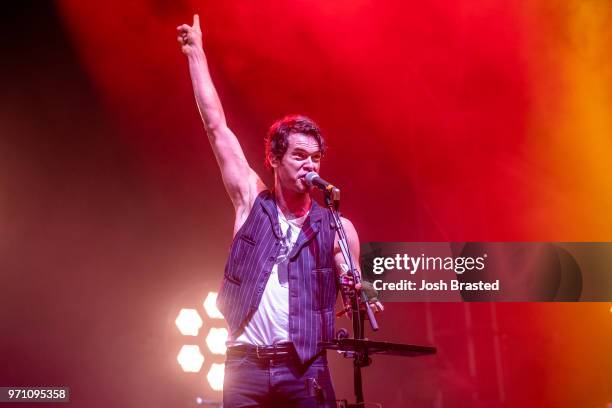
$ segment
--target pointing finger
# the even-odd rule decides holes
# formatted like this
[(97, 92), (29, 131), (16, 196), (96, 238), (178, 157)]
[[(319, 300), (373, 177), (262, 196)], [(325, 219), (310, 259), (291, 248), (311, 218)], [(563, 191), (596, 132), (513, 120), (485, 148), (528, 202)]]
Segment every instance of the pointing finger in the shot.
[(200, 25), (199, 16), (198, 14), (194, 14), (193, 19), (193, 27), (196, 28), (200, 29)]

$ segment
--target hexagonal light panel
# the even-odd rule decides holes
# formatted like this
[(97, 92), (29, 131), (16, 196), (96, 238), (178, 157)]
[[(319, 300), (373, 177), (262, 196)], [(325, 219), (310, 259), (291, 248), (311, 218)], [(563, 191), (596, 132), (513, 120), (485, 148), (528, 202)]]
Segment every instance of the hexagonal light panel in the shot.
[(212, 389), (216, 391), (223, 391), (224, 371), (224, 364), (213, 363), (207, 375), (207, 379)]
[(199, 346), (195, 345), (183, 345), (177, 357), (177, 361), (185, 372), (199, 372), (202, 366), (204, 361), (204, 357), (201, 352)]
[(194, 309), (187, 309), (183, 308), (180, 311), (178, 316), (175, 321), (176, 325), (181, 333), (184, 335), (197, 336), (199, 330), (202, 326), (203, 322), (198, 312)]
[(225, 355), (226, 351), (226, 346), (225, 344), (228, 338), (228, 333), (227, 329), (223, 328), (211, 328), (206, 338), (206, 343), (210, 351), (214, 354), (218, 354)]
[(223, 316), (216, 306), (217, 292), (209, 292), (203, 303), (203, 307), (210, 318), (223, 319)]

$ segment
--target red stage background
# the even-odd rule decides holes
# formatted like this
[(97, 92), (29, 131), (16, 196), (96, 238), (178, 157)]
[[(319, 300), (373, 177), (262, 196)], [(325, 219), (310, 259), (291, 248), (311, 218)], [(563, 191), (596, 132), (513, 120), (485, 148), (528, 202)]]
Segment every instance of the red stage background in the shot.
[[(343, 188), (343, 213), (355, 223), (362, 241), (611, 241), (612, 65), (612, 4), (601, 1), (388, 1), (198, 2), (194, 1), (68, 2), (14, 6), (4, 12), (0, 144), (0, 211), (3, 220), (0, 241), (3, 287), (0, 385), (70, 385), (74, 406), (190, 406), (196, 394), (217, 398), (202, 374), (183, 374), (175, 358), (184, 340), (173, 324), (180, 307), (196, 307), (207, 292), (218, 287), (231, 237), (233, 213), (197, 114), (185, 60), (176, 41), (176, 27), (200, 13), (210, 67), (232, 129), (239, 136), (253, 168), (270, 180), (263, 165), (263, 136), (272, 120), (289, 113), (306, 113), (321, 125), (331, 147), (320, 172)], [(394, 304), (380, 317), (381, 331), (372, 338), (438, 346), (438, 356), (404, 360), (381, 357), (365, 372), (365, 398), (391, 407), (524, 406), (604, 407), (612, 402), (612, 315), (609, 303), (557, 304)], [(351, 363), (334, 356), (331, 362), (338, 397), (352, 396)]]

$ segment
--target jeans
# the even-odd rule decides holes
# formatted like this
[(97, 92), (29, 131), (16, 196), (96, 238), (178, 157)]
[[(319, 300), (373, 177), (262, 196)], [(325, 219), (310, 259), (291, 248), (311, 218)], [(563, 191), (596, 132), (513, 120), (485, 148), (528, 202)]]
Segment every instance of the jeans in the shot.
[(319, 356), (308, 366), (302, 365), (297, 357), (289, 357), (279, 360), (261, 359), (248, 355), (234, 355), (230, 351), (226, 357), (223, 399), (224, 408), (264, 407), (329, 408), (336, 408), (335, 396), (325, 354)]

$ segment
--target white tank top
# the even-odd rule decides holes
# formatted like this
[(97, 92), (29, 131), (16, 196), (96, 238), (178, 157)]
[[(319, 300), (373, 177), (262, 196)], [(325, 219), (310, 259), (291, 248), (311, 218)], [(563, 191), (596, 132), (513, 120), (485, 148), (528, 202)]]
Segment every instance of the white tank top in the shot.
[(281, 242), (281, 249), (275, 264), (272, 269), (257, 310), (254, 313), (243, 331), (235, 341), (228, 341), (226, 345), (231, 346), (240, 344), (261, 345), (272, 345), (277, 343), (289, 341), (288, 325), (289, 309), (288, 279), (287, 265), (288, 261), (288, 255), (296, 242), (301, 230), (302, 225), (308, 215), (288, 221), (281, 210), (277, 207), (279, 222), (283, 238)]

